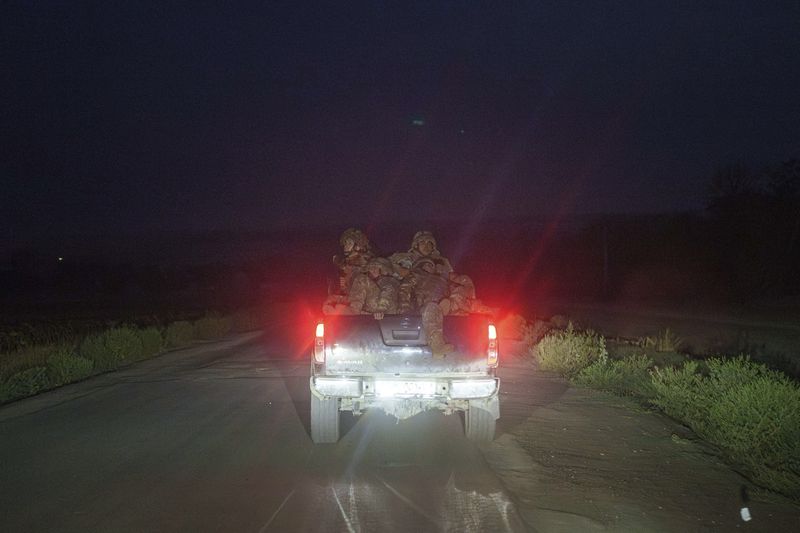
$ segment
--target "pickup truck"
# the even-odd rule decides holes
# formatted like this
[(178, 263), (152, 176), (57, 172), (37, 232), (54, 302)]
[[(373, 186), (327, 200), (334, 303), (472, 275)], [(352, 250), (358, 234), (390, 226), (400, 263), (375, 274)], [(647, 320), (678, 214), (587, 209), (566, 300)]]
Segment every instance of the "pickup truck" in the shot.
[(488, 442), (494, 438), (496, 421), (499, 417), (499, 380), (495, 375), (499, 353), (497, 329), (488, 315), (471, 314), (463, 316), (444, 316), (444, 338), (457, 349), (443, 357), (434, 357), (427, 343), (420, 315), (385, 315), (380, 320), (371, 315), (328, 315), (316, 324), (310, 379), (311, 398), (310, 417), (313, 443), (336, 443), (340, 437), (340, 411), (350, 411), (359, 416), (365, 409), (380, 409), (401, 421), (423, 411), (436, 409), (448, 414), (463, 411), (467, 439), (477, 442)]

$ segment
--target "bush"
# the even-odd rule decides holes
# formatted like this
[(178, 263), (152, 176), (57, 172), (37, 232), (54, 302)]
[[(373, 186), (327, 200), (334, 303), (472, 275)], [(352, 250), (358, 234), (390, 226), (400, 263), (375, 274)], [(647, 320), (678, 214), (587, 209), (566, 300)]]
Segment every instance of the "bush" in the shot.
[(707, 375), (700, 374), (697, 362), (687, 362), (681, 369), (656, 369), (652, 376), (655, 395), (652, 401), (670, 415), (686, 423), (700, 436), (721, 448), (730, 460), (743, 466), (752, 479), (766, 487), (796, 498), (800, 497), (800, 388), (782, 374), (741, 356), (733, 359), (714, 358), (707, 361)]
[(196, 321), (194, 327), (195, 337), (202, 339), (214, 339), (225, 335), (231, 331), (231, 318), (225, 317), (215, 314), (210, 314), (205, 317)]
[(560, 373), (569, 376), (573, 376), (589, 365), (596, 361), (606, 361), (607, 354), (604, 337), (590, 330), (581, 332), (575, 331), (573, 325), (569, 323), (566, 330), (553, 332), (544, 337), (535, 347), (541, 369)]
[(710, 407), (703, 437), (723, 448), (731, 460), (744, 466), (754, 481), (795, 498), (800, 498), (800, 390), (797, 385), (787, 380), (776, 380), (769, 377), (758, 377), (754, 381), (726, 390)]
[(0, 402), (6, 402), (15, 399), (33, 395), (44, 389), (48, 388), (49, 384), (46, 367), (33, 367), (13, 375), (0, 386)]
[(654, 369), (652, 376), (652, 383), (654, 391), (652, 402), (670, 416), (686, 423), (691, 426), (697, 431), (704, 423), (708, 399), (702, 389), (702, 376), (698, 374), (698, 363), (694, 361), (687, 361), (682, 367), (676, 368), (671, 367)]
[(52, 355), (67, 347), (71, 350), (73, 345), (65, 343), (63, 344), (31, 345), (13, 352), (0, 354), (0, 381), (6, 380), (13, 375), (34, 367), (41, 367), (46, 366), (47, 359)]
[(240, 332), (245, 332), (254, 331), (262, 328), (264, 323), (263, 314), (257, 309), (250, 309), (239, 311), (231, 317), (231, 324), (233, 331)]
[(84, 357), (74, 355), (71, 350), (67, 352), (58, 353), (51, 356), (47, 361), (47, 374), (51, 386), (55, 387), (83, 379), (91, 375), (93, 368), (93, 362)]
[(194, 327), (189, 321), (178, 321), (170, 324), (166, 329), (164, 335), (164, 341), (166, 346), (170, 348), (176, 348), (188, 344), (194, 337)]
[(163, 340), (162, 335), (158, 328), (154, 327), (148, 327), (137, 331), (137, 333), (142, 345), (142, 352), (141, 357), (146, 358), (150, 357), (160, 352), (163, 347)]
[(677, 352), (683, 344), (683, 340), (668, 328), (660, 333), (655, 340), (655, 348), (657, 352)]
[(90, 335), (84, 340), (79, 349), (79, 354), (91, 360), (97, 370), (111, 370), (118, 367), (126, 362), (130, 362), (141, 358), (143, 349), (142, 343), (137, 331), (129, 327), (120, 327), (107, 330), (97, 334)]
[(646, 355), (639, 355), (619, 360), (603, 359), (596, 361), (579, 372), (575, 379), (577, 384), (609, 391), (622, 395), (635, 396), (642, 398), (650, 398), (654, 392), (649, 370), (653, 363)]

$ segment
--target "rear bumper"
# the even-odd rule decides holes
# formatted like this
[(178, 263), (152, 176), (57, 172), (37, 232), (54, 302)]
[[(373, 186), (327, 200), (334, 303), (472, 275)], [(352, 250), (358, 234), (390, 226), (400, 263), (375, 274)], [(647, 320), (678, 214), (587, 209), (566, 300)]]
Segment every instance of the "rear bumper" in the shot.
[(499, 379), (491, 376), (482, 376), (466, 378), (449, 377), (445, 378), (399, 378), (360, 376), (351, 377), (329, 376), (312, 376), (310, 380), (311, 392), (320, 397), (339, 397), (365, 401), (385, 399), (406, 399), (440, 401), (485, 399), (495, 397), (499, 389)]

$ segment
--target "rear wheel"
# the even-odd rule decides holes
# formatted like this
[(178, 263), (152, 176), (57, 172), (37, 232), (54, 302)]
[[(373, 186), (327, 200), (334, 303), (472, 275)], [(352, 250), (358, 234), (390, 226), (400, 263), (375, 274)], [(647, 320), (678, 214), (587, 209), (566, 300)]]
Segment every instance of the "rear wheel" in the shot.
[(311, 408), (310, 419), (312, 441), (316, 444), (327, 443), (336, 443), (339, 439), (340, 432), (339, 413), (340, 398), (331, 398), (321, 399), (312, 393), (311, 396)]
[(478, 443), (489, 443), (494, 439), (496, 424), (496, 420), (493, 414), (486, 410), (475, 406), (471, 406), (465, 413), (465, 433), (468, 440)]

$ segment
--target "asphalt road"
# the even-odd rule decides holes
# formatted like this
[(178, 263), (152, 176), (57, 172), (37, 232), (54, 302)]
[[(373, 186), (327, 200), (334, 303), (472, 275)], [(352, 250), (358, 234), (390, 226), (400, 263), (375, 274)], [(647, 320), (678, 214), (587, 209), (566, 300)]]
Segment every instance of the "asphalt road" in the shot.
[(463, 437), (462, 417), (429, 412), (399, 424), (381, 413), (368, 413), (357, 419), (345, 414), (345, 434), (339, 444), (314, 446), (309, 437), (308, 358), (276, 331), (245, 335), (172, 352), (115, 373), (100, 376), (0, 408), (0, 531), (433, 531), (516, 531), (525, 529), (513, 501), (478, 449)]
[(465, 440), (461, 416), (428, 412), (399, 423), (376, 411), (357, 418), (344, 414), (344, 435), (338, 444), (314, 446), (309, 437), (308, 350), (284, 323), (268, 331), (237, 336), (218, 342), (200, 344), (0, 408), (0, 531), (391, 531), (694, 531), (747, 529), (752, 531), (797, 530), (800, 525), (800, 507), (771, 496), (750, 502), (754, 520), (741, 522), (739, 489), (749, 483), (680, 425), (655, 412), (643, 410), (631, 402), (595, 391), (571, 388), (565, 380), (538, 371), (530, 357), (513, 356), (523, 348), (507, 341), (501, 344), (501, 417), (495, 442), (482, 449)]

